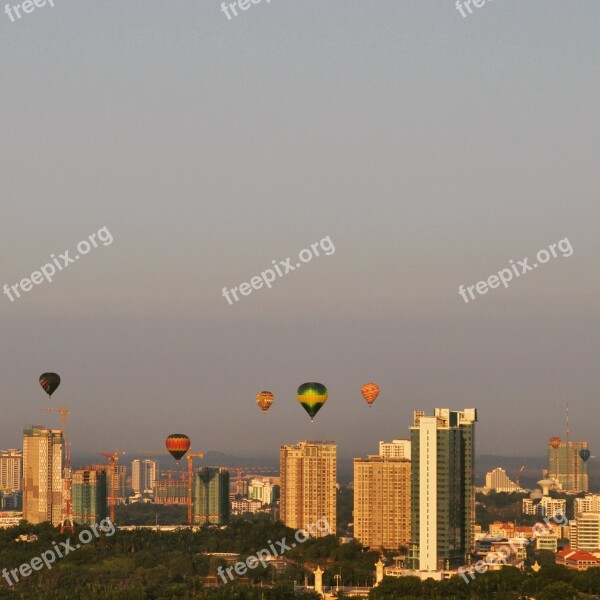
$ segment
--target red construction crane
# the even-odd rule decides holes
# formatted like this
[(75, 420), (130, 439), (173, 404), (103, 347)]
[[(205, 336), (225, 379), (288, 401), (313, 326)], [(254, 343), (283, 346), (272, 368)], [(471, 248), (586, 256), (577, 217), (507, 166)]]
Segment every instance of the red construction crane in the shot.
[(45, 407), (40, 409), (45, 412), (55, 412), (60, 413), (61, 419), (62, 431), (65, 447), (65, 461), (63, 473), (64, 485), (64, 496), (61, 525), (61, 533), (68, 531), (74, 534), (74, 523), (72, 513), (72, 476), (70, 452), (70, 440), (66, 437), (67, 420), (70, 413), (70, 409), (66, 407), (54, 408), (56, 407)]
[(100, 453), (100, 455), (106, 457), (109, 463), (109, 468), (110, 488), (109, 500), (110, 518), (113, 524), (115, 523), (115, 507), (114, 484), (114, 480), (115, 466), (119, 459), (119, 455), (124, 455), (126, 452), (115, 449), (114, 453)]
[(521, 466), (516, 476), (515, 484), (521, 489), (520, 478), (522, 474), (525, 469), (525, 465)]

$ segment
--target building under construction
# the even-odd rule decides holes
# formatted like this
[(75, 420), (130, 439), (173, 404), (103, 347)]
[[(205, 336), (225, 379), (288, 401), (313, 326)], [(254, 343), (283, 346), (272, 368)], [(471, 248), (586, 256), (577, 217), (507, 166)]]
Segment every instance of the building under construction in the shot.
[(589, 445), (587, 441), (564, 441), (556, 437), (549, 440), (548, 447), (548, 469), (546, 477), (559, 483), (562, 491), (571, 493), (586, 492), (589, 490), (588, 476), (588, 466), (586, 461), (581, 458), (581, 450), (588, 450)]
[(153, 483), (153, 490), (154, 502), (158, 504), (187, 505), (188, 501), (188, 485), (186, 480), (176, 480), (170, 478), (166, 480), (158, 480)]
[(81, 524), (92, 525), (104, 519), (108, 516), (107, 474), (107, 466), (103, 469), (85, 469), (75, 470), (72, 476), (72, 484), (71, 488), (72, 500), (72, 511), (74, 522)]

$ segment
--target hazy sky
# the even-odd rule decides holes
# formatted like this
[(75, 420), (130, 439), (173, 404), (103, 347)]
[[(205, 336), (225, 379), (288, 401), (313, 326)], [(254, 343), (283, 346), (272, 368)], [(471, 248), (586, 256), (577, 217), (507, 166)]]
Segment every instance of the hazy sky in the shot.
[[(53, 404), (71, 406), (73, 452), (160, 450), (168, 433), (187, 432), (197, 450), (277, 456), (279, 445), (305, 439), (336, 439), (341, 457), (377, 452), (378, 440), (407, 436), (413, 409), (478, 407), (477, 453), (544, 454), (548, 436), (564, 433), (564, 404), (570, 402), (572, 435), (598, 446), (600, 374), (599, 358), (600, 79), (599, 1), (495, 0), (463, 20), (451, 0), (274, 0), (255, 5), (229, 22), (216, 0), (57, 1), (14, 22), (0, 12), (0, 49), (2, 58), (0, 284), (14, 284), (104, 226), (115, 238), (13, 303), (0, 296), (1, 380), (0, 447), (20, 447), (23, 427), (32, 423), (58, 425), (58, 418), (38, 411), (48, 403), (36, 380), (43, 371), (56, 371), (64, 378)], [(575, 251), (465, 305), (457, 286), (472, 284), (567, 236)], [(321, 257), (230, 306), (220, 294), (286, 258), (330, 235), (336, 253)], [(298, 384), (317, 380), (329, 386), (330, 398), (313, 425), (294, 397)], [(379, 400), (369, 410), (359, 394), (360, 385), (373, 379), (383, 387)], [(278, 399), (265, 419), (253, 400), (260, 389), (271, 389)]]

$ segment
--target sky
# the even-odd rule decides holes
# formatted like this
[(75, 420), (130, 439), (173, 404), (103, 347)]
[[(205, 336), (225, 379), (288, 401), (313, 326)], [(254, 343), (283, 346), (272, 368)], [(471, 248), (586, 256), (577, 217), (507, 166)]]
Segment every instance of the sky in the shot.
[[(166, 435), (187, 432), (195, 450), (250, 456), (277, 456), (280, 445), (306, 439), (336, 440), (341, 458), (377, 453), (379, 440), (408, 437), (414, 409), (478, 407), (476, 453), (542, 456), (550, 435), (565, 435), (565, 404), (569, 403), (572, 439), (587, 439), (596, 448), (599, 428), (599, 218), (600, 158), (598, 1), (496, 0), (461, 18), (452, 0), (274, 0), (257, 4), (229, 21), (216, 0), (56, 1), (14, 22), (0, 12), (0, 50), (2, 55), (0, 285), (14, 285), (68, 249), (72, 258), (78, 243), (105, 226), (113, 238), (13, 301), (0, 295), (0, 448), (21, 447), (23, 428), (32, 424), (58, 426), (58, 416), (39, 412), (50, 403), (37, 383), (41, 372), (56, 371), (63, 379), (51, 405), (69, 407), (73, 454), (120, 449), (130, 454), (163, 449)], [(566, 237), (574, 250), (465, 304), (457, 289), (480, 281)], [(329, 236), (334, 248), (230, 305), (221, 293), (281, 262)], [(330, 398), (312, 424), (295, 397), (296, 387), (307, 381), (323, 382)], [(359, 394), (361, 385), (371, 380), (382, 386), (381, 396), (370, 409)], [(254, 403), (256, 393), (271, 389), (277, 399), (265, 418)]]

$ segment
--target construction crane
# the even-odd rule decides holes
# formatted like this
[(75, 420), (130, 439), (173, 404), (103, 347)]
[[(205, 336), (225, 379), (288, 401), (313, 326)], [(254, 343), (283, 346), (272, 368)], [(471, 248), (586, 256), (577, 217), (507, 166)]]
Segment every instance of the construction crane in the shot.
[(114, 525), (115, 522), (115, 506), (114, 485), (114, 481), (115, 465), (119, 460), (119, 456), (125, 454), (125, 452), (115, 449), (114, 453), (100, 453), (100, 455), (107, 458), (109, 463), (110, 491), (109, 499), (110, 519)]
[(67, 424), (67, 420), (70, 413), (70, 409), (66, 407), (54, 408), (56, 407), (45, 407), (40, 409), (45, 412), (55, 412), (60, 413), (61, 419), (62, 431), (65, 447), (65, 463), (63, 473), (65, 491), (64, 496), (61, 525), (61, 533), (69, 532), (74, 533), (74, 523), (72, 513), (72, 474), (71, 465), (70, 442), (66, 435)]
[(190, 526), (193, 525), (193, 504), (192, 500), (193, 484), (193, 458), (196, 457), (200, 458), (204, 458), (204, 454), (201, 452), (193, 453), (189, 451), (187, 455), (188, 467), (187, 473), (188, 485), (188, 523)]
[(524, 465), (522, 466), (521, 466), (516, 476), (515, 482), (518, 488), (521, 488), (520, 479), (520, 478), (522, 474), (525, 469), (525, 465)]

